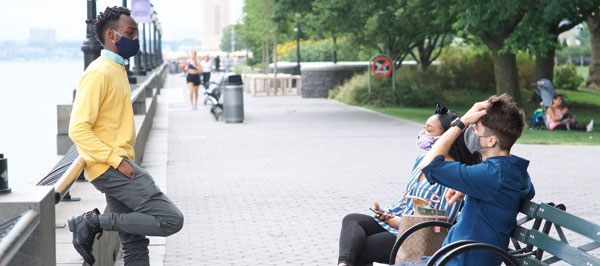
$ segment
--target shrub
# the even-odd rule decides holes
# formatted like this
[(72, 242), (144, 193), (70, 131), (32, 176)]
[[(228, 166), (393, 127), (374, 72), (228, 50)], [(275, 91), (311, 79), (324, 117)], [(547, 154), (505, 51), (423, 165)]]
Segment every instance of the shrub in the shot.
[(433, 69), (423, 72), (419, 72), (414, 68), (404, 67), (399, 69), (396, 75), (396, 83), (395, 90), (392, 89), (391, 79), (380, 79), (372, 76), (371, 94), (368, 89), (368, 73), (357, 74), (343, 84), (330, 91), (329, 98), (335, 99), (342, 102), (355, 105), (371, 105), (379, 107), (392, 106), (398, 105), (416, 107), (429, 106), (433, 103), (444, 101), (447, 92), (441, 90), (439, 84), (437, 75)]
[(585, 79), (577, 73), (575, 66), (571, 63), (567, 63), (560, 66), (555, 67), (554, 72), (554, 84), (557, 88), (567, 90), (576, 90), (579, 86)]
[(519, 88), (529, 88), (529, 83), (535, 82), (534, 78), (535, 68), (535, 59), (532, 55), (525, 53), (517, 53), (516, 57), (518, 73), (519, 83)]
[(469, 46), (465, 47), (449, 47), (444, 50), (438, 59), (441, 63), (438, 70), (443, 87), (450, 88), (455, 88), (472, 89), (486, 91), (492, 91), (495, 89), (494, 76), (494, 68), (492, 55), (486, 48), (475, 46)]

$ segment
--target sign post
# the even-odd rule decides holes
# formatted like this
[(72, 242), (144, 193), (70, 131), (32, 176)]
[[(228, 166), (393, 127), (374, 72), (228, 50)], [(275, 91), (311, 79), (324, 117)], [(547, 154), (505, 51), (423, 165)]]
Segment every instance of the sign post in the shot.
[(394, 65), (392, 61), (389, 57), (379, 54), (381, 55), (376, 55), (371, 58), (369, 62), (369, 76), (368, 80), (369, 84), (368, 91), (370, 95), (371, 91), (371, 73), (376, 76), (380, 78), (386, 78), (392, 75), (392, 88), (395, 92), (395, 76)]

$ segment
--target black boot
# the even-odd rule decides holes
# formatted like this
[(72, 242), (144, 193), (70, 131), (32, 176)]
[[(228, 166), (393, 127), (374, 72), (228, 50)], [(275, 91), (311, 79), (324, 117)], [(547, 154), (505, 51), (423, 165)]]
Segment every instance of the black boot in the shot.
[(99, 217), (100, 213), (97, 208), (81, 215), (72, 217), (68, 219), (69, 230), (73, 233), (73, 239), (72, 243), (77, 251), (89, 265), (93, 265), (95, 263), (95, 259), (92, 253), (92, 249), (95, 236), (98, 234), (98, 240), (102, 234), (102, 229), (100, 228)]

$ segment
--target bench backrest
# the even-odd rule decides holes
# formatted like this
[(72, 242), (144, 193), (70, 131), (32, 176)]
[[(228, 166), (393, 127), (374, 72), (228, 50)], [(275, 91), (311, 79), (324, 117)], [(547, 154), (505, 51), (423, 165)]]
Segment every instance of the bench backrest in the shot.
[[(589, 265), (600, 266), (600, 258), (595, 257), (585, 252), (600, 247), (600, 226), (598, 225), (566, 212), (564, 205), (555, 205), (548, 203), (542, 203), (538, 204), (530, 201), (522, 201), (520, 209), (520, 213), (526, 215), (520, 221), (513, 231), (511, 236), (516, 249), (521, 249), (518, 242), (528, 245), (522, 250), (527, 254), (532, 253), (536, 257), (528, 256), (524, 256), (517, 259), (521, 265), (547, 265), (561, 260), (573, 265)], [(566, 228), (573, 232), (592, 240), (591, 243), (578, 247), (570, 245), (563, 233), (562, 228)], [(529, 221), (534, 219), (534, 224), (531, 228), (527, 228), (521, 225), (523, 221)], [(557, 239), (549, 235), (551, 227), (555, 228), (560, 239)], [(554, 256), (545, 260), (541, 260), (543, 251)]]

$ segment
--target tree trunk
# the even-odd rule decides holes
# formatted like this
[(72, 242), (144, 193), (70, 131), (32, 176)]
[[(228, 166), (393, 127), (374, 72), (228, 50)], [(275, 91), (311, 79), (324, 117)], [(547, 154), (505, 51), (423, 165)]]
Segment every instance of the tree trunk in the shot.
[(553, 82), (554, 59), (555, 55), (555, 47), (550, 47), (551, 50), (544, 54), (536, 50), (535, 65), (535, 71), (534, 78), (535, 78), (534, 82), (539, 80), (545, 78)]
[(586, 86), (590, 88), (600, 88), (600, 15), (597, 11), (594, 16), (588, 16), (587, 22), (589, 27), (591, 40), (591, 56), (589, 68), (589, 73), (588, 78), (586, 81)]
[(494, 58), (494, 76), (497, 96), (498, 95), (505, 93), (513, 97), (514, 101), (520, 106), (522, 106), (522, 104), (518, 82), (518, 74), (516, 60), (516, 54), (508, 52), (503, 53), (499, 53), (498, 50), (492, 50)]

